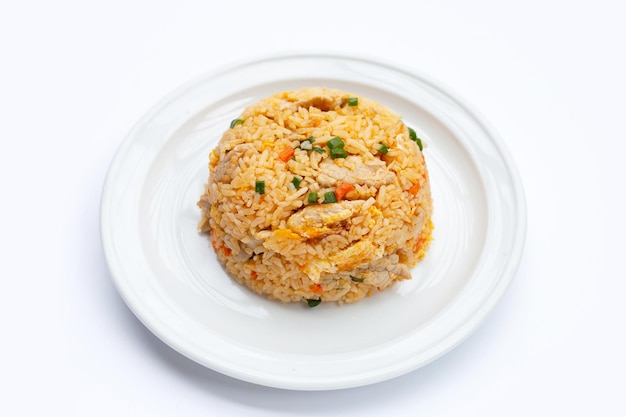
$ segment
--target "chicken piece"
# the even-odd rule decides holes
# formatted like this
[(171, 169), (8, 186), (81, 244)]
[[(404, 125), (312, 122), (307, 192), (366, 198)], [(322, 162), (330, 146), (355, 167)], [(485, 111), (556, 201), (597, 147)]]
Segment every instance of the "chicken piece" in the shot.
[(360, 184), (378, 187), (384, 184), (389, 184), (393, 182), (395, 177), (394, 173), (387, 170), (385, 162), (378, 159), (373, 159), (368, 161), (362, 162), (360, 157), (354, 156), (349, 156), (339, 165), (332, 159), (326, 159), (319, 164), (319, 173), (316, 181), (322, 186), (327, 187), (334, 186), (339, 182), (345, 181), (355, 184)]
[(409, 267), (403, 263), (398, 263), (399, 259), (398, 255), (391, 255), (382, 258), (376, 259), (368, 265), (366, 269), (358, 269), (354, 272), (356, 277), (362, 279), (365, 283), (382, 288), (386, 287), (393, 281), (403, 280), (411, 278)]
[(241, 158), (250, 148), (254, 148), (254, 145), (246, 143), (235, 146), (233, 149), (226, 153), (222, 160), (217, 164), (213, 172), (213, 177), (215, 182), (230, 183), (234, 179), (232, 175), (236, 168)]
[(330, 261), (335, 266), (337, 271), (346, 271), (355, 269), (364, 264), (369, 262), (374, 259), (380, 258), (384, 252), (384, 247), (380, 246), (369, 240), (361, 240), (330, 257)]
[(313, 259), (302, 269), (313, 282), (319, 282), (322, 272), (331, 273), (336, 273), (342, 271), (347, 271), (355, 269), (367, 263), (372, 259), (376, 259), (382, 256), (384, 252), (384, 248), (375, 244), (369, 240), (362, 240), (335, 254), (327, 259)]
[(341, 222), (345, 221), (356, 215), (360, 210), (364, 202), (362, 201), (343, 201), (339, 203), (324, 205), (314, 205), (308, 206), (290, 216), (287, 222), (288, 227), (294, 232), (306, 238), (314, 238), (333, 233), (333, 228), (341, 227)]
[(372, 272), (387, 272), (397, 277), (396, 279), (411, 279), (410, 268), (405, 264), (399, 262), (399, 255), (394, 254), (375, 260), (369, 267)]
[(314, 107), (319, 109), (322, 111), (329, 111), (341, 106), (344, 100), (343, 98), (334, 98), (328, 95), (319, 95), (306, 100), (300, 101), (294, 103), (294, 110), (296, 110), (300, 107), (307, 109)]

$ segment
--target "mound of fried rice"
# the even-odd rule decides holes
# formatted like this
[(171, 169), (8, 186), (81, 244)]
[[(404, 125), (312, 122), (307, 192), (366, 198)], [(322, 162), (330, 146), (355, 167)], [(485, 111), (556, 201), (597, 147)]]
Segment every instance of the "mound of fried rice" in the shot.
[(198, 229), (210, 234), (211, 243), (220, 262), (235, 280), (256, 292), (283, 302), (306, 301), (311, 307), (322, 302), (353, 302), (386, 289), (398, 281), (412, 278), (410, 268), (423, 258), (431, 240), (433, 225), (431, 221), (432, 205), (429, 179), (420, 141), (395, 113), (379, 103), (351, 93), (325, 88), (303, 88), (273, 95), (245, 109), (226, 131), (209, 157), (209, 180), (198, 203), (202, 214)]

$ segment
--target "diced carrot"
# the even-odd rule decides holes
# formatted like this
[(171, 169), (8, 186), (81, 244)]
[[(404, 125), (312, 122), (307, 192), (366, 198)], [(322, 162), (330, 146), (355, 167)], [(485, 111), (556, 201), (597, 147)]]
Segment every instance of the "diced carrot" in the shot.
[(211, 243), (215, 251), (219, 250), (218, 249), (217, 242), (215, 236), (215, 230), (213, 229), (212, 228), (209, 232), (211, 240)]
[(315, 293), (319, 293), (323, 291), (322, 285), (320, 284), (314, 284), (310, 286), (310, 290)]
[(413, 184), (409, 190), (407, 191), (413, 195), (417, 195), (420, 190), (420, 185), (418, 181), (417, 183), (413, 183)]
[(232, 252), (233, 251), (229, 248), (225, 246), (223, 247), (224, 255), (226, 256), (230, 256)]
[(336, 187), (335, 194), (338, 202), (342, 201), (343, 197), (349, 192), (355, 189), (355, 188), (351, 183), (345, 182)]
[(294, 148), (289, 147), (285, 147), (280, 153), (279, 155), (279, 159), (284, 162), (286, 162), (294, 156), (295, 152)]
[(256, 280), (258, 276), (258, 273), (256, 271), (252, 271), (251, 274), (251, 278), (252, 280)]

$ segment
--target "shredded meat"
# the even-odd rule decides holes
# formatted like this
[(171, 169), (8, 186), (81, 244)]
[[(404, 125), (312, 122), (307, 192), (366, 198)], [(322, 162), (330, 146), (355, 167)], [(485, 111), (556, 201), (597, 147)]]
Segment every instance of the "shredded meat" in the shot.
[(356, 215), (360, 210), (364, 202), (362, 201), (343, 201), (339, 203), (324, 205), (311, 205), (295, 213), (288, 219), (287, 224), (290, 229), (301, 236), (308, 238), (313, 238), (332, 233), (334, 227), (340, 227), (341, 223)]
[(333, 186), (341, 181), (345, 181), (356, 184), (371, 185), (369, 186), (379, 187), (384, 184), (389, 184), (393, 182), (395, 177), (393, 173), (387, 170), (385, 162), (377, 159), (362, 162), (360, 157), (353, 156), (348, 156), (341, 166), (337, 164), (332, 160), (326, 159), (319, 164), (320, 173), (317, 178), (318, 183), (323, 186)]
[(361, 240), (343, 250), (339, 251), (335, 254), (326, 259), (315, 259), (308, 263), (303, 269), (310, 279), (315, 282), (319, 282), (321, 273), (336, 273), (342, 271), (349, 271), (357, 268), (365, 264), (371, 259), (379, 259), (383, 254), (384, 248), (376, 244), (369, 240)]
[(362, 279), (368, 284), (375, 286), (384, 287), (388, 285), (391, 281), (409, 279), (411, 278), (410, 270), (407, 265), (399, 262), (399, 255), (394, 254), (376, 259), (365, 268), (355, 270), (355, 276)]
[(242, 144), (236, 146), (225, 155), (215, 168), (213, 172), (213, 178), (215, 182), (228, 183), (232, 181), (239, 160), (250, 148), (254, 148), (254, 145), (248, 143)]
[(341, 106), (343, 103), (343, 99), (339, 98), (335, 98), (328, 96), (320, 95), (301, 101), (295, 103), (294, 106), (296, 108), (303, 107), (307, 109), (314, 107), (319, 109), (322, 111), (329, 111)]

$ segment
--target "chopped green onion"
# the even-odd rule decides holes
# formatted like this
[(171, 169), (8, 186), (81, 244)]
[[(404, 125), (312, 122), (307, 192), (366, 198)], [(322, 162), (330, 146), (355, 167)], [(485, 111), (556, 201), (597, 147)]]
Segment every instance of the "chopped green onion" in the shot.
[(236, 118), (237, 119), (232, 120), (230, 124), (230, 128), (232, 129), (239, 124), (241, 124), (245, 121), (244, 120)]
[(423, 149), (423, 147), (421, 139), (417, 137), (416, 132), (410, 127), (408, 127), (408, 128), (410, 139), (416, 142), (421, 152)]
[(329, 192), (324, 193), (324, 204), (335, 203), (337, 202), (336, 196), (334, 192), (333, 191), (329, 191)]
[(332, 159), (343, 158), (347, 158), (348, 155), (346, 151), (342, 148), (334, 148), (330, 150), (330, 154)]
[(309, 137), (309, 138), (305, 140), (300, 143), (300, 148), (304, 150), (309, 150), (307, 151), (313, 150), (312, 144), (315, 140), (316, 139), (312, 136)]
[(303, 180), (299, 178), (294, 176), (292, 180), (292, 184), (295, 186), (296, 190), (300, 185), (302, 181)]
[(358, 98), (354, 97), (352, 97), (347, 99), (347, 104), (350, 106), (357, 106), (358, 104)]
[(386, 155), (388, 152), (388, 147), (384, 144), (381, 142), (380, 144), (379, 151), (381, 154)]
[(318, 194), (316, 192), (313, 192), (309, 193), (307, 201), (310, 203), (316, 203), (318, 198)]
[(321, 302), (321, 299), (307, 299), (307, 305), (311, 308), (318, 306)]
[(364, 278), (354, 277), (355, 276), (350, 276), (351, 280), (354, 282), (364, 282)]
[(342, 148), (346, 145), (345, 144), (342, 139), (338, 137), (335, 137), (333, 138), (327, 142), (327, 145), (331, 150), (337, 148)]
[(255, 189), (256, 193), (260, 194), (264, 194), (265, 192), (265, 181), (259, 180), (261, 181), (256, 181), (255, 185)]
[(312, 146), (312, 151), (314, 151), (320, 153), (325, 153), (326, 151), (325, 149), (315, 146), (313, 148)]

